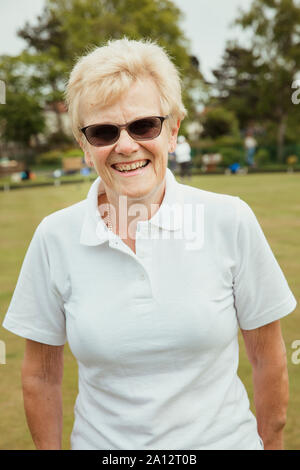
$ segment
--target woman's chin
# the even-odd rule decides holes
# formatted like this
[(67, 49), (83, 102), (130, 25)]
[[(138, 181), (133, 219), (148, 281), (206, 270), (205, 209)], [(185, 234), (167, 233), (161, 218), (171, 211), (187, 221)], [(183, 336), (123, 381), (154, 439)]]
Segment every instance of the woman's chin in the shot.
[(138, 187), (135, 188), (133, 188), (131, 192), (129, 188), (128, 189), (127, 187), (125, 191), (122, 191), (121, 195), (126, 197), (129, 199), (128, 200), (132, 201), (136, 200), (137, 202), (141, 200), (145, 200), (151, 196), (152, 190), (151, 192), (150, 188), (148, 192), (145, 187), (139, 189)]

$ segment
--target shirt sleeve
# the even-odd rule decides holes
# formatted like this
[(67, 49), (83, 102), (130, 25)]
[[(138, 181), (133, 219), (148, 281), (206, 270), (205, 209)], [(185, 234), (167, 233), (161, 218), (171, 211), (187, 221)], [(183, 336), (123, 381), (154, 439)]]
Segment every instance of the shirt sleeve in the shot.
[(238, 223), (237, 246), (237, 260), (233, 285), (233, 290), (235, 301), (235, 306), (240, 327), (246, 330), (254, 329), (281, 318), (293, 311), (297, 304), (296, 300), (290, 289), (283, 273), (267, 241), (254, 213), (247, 203), (237, 197), (238, 203)]
[(45, 219), (38, 225), (25, 256), (16, 286), (7, 312), (2, 325), (6, 329), (22, 337), (50, 345), (63, 345), (66, 341), (66, 334), (65, 317), (63, 305), (63, 300), (59, 294), (51, 277), (51, 262), (47, 248), (44, 231)]

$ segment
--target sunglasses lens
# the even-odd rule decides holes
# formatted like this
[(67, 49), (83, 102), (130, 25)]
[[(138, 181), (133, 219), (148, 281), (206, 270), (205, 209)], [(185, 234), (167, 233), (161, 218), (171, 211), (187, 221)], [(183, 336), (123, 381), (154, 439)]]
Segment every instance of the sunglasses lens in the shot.
[(94, 146), (105, 146), (114, 144), (118, 140), (121, 128), (126, 128), (131, 137), (136, 140), (148, 140), (153, 139), (159, 136), (162, 128), (162, 123), (168, 116), (166, 117), (149, 117), (136, 120), (126, 125), (121, 125), (119, 126), (111, 124), (97, 124), (89, 126), (81, 130), (83, 131), (89, 143)]
[(140, 119), (135, 121), (130, 124), (128, 129), (132, 137), (138, 140), (143, 140), (152, 139), (156, 137), (160, 134), (161, 130), (162, 124), (160, 119), (156, 117), (151, 117), (147, 118)]
[(96, 146), (103, 146), (112, 144), (116, 140), (118, 136), (118, 128), (113, 125), (96, 125), (89, 127), (86, 131), (86, 136), (90, 144)]

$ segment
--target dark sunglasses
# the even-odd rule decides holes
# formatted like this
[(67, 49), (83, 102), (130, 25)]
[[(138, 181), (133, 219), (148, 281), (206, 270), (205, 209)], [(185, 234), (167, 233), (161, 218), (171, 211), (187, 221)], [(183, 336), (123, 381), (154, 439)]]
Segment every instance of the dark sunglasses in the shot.
[(159, 136), (161, 132), (163, 123), (169, 116), (162, 117), (158, 116), (151, 116), (153, 117), (148, 117), (137, 119), (123, 125), (111, 124), (107, 123), (90, 125), (80, 129), (85, 136), (87, 140), (91, 145), (99, 147), (102, 146), (106, 146), (114, 144), (119, 138), (121, 130), (126, 129), (127, 133), (135, 140), (140, 141), (153, 139)]

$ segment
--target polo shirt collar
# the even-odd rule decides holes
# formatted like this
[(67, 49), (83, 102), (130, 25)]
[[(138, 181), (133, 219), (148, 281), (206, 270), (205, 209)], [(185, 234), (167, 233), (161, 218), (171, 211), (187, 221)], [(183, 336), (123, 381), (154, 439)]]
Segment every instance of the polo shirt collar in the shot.
[[(101, 244), (110, 239), (111, 234), (99, 213), (98, 206), (98, 194), (104, 191), (104, 185), (99, 175), (91, 186), (86, 199), (86, 208), (80, 238), (80, 243), (84, 245), (93, 246)], [(172, 172), (167, 168), (165, 177), (166, 183), (165, 194), (161, 205), (158, 210), (150, 220), (141, 222), (143, 224), (150, 223), (165, 230), (173, 231), (174, 230), (180, 230), (182, 226), (182, 210), (181, 206), (183, 202), (179, 184), (176, 180)]]

